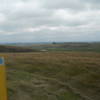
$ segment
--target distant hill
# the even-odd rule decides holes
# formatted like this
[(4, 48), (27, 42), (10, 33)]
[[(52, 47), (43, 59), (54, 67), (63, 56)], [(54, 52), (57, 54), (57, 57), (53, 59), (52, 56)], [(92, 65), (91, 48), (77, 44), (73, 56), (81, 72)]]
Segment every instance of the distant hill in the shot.
[(0, 45), (0, 52), (26, 52), (41, 51), (87, 51), (100, 52), (100, 42), (89, 42), (91, 43), (85, 42), (72, 42), (58, 43), (54, 42), (52, 43), (46, 43), (42, 44), (41, 42), (41, 44), (27, 43), (10, 44)]
[(37, 50), (33, 50), (33, 49), (28, 47), (24, 47), (12, 46), (8, 46), (0, 45), (0, 52), (32, 52)]
[(45, 44), (40, 44), (34, 45), (34, 44), (28, 47), (35, 49), (38, 49), (52, 51), (93, 51), (100, 52), (100, 44), (98, 41), (97, 43), (95, 42), (91, 43), (93, 42), (89, 43), (82, 42), (84, 43), (79, 42), (75, 43), (74, 42), (71, 42), (67, 43), (59, 43)]

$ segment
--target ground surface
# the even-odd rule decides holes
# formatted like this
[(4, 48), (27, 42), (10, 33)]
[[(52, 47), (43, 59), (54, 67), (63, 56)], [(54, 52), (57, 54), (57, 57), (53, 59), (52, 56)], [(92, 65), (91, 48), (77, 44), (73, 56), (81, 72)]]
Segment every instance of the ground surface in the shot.
[(7, 72), (7, 80), (8, 82), (7, 87), (8, 85), (9, 100), (100, 100), (100, 53), (86, 52), (37, 52), (34, 53), (19, 53), (11, 54), (13, 53), (0, 54), (0, 56), (4, 56), (6, 60)]

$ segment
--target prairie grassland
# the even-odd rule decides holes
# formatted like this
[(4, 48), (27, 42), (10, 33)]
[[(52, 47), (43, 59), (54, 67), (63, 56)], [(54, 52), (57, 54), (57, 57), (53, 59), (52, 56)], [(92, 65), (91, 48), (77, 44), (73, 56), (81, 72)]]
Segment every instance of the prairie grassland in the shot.
[(9, 100), (100, 100), (100, 53), (86, 52), (36, 52), (34, 53), (10, 53), (0, 54), (0, 56), (4, 56), (6, 61), (7, 71), (7, 77), (8, 85), (7, 83), (8, 88)]

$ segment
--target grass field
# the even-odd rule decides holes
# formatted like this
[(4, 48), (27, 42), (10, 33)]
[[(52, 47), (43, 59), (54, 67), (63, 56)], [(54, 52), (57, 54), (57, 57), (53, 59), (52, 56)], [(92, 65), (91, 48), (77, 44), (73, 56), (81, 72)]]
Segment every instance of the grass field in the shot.
[(8, 92), (9, 100), (100, 100), (100, 53), (92, 52), (65, 52), (61, 51), (63, 52), (45, 52), (25, 53), (5, 53), (0, 54), (0, 56), (4, 56), (5, 58), (7, 69), (7, 80)]

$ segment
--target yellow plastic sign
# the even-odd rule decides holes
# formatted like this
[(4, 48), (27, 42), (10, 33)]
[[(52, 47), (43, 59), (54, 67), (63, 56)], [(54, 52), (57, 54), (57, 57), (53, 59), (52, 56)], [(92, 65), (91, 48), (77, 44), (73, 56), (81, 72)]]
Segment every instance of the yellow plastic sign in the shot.
[(7, 96), (6, 83), (6, 77), (5, 70), (4, 59), (2, 58), (0, 58), (0, 100), (7, 100)]

